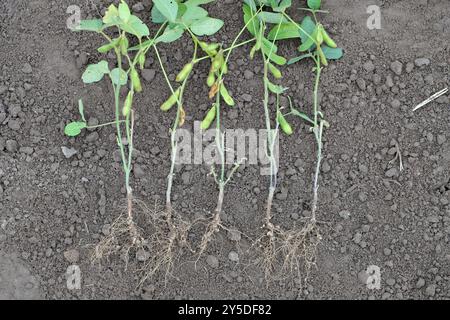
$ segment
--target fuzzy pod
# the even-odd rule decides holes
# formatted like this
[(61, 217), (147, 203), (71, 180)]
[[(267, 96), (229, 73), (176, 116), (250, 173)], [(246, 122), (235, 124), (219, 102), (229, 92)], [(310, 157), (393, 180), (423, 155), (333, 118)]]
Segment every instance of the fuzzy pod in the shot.
[(138, 63), (141, 70), (144, 69), (146, 60), (145, 54), (142, 52), (141, 52), (138, 58)]
[(124, 105), (122, 111), (122, 113), (123, 117), (127, 117), (129, 114), (132, 108), (132, 106), (134, 94), (133, 90), (130, 90), (125, 100)]
[(316, 40), (319, 46), (324, 42), (323, 31), (322, 33), (323, 27), (320, 23), (317, 27), (317, 29)]
[(235, 104), (235, 102), (233, 98), (232, 98), (224, 84), (222, 83), (220, 87), (220, 93), (222, 97), (226, 104), (230, 106), (234, 106)]
[(182, 127), (184, 125), (186, 118), (186, 113), (183, 107), (181, 107), (180, 110), (180, 116), (179, 123), (179, 127)]
[(337, 44), (336, 43), (329, 35), (326, 31), (323, 25), (321, 29), (324, 41), (329, 47), (333, 48), (337, 48)]
[(109, 43), (102, 46), (97, 49), (98, 52), (101, 53), (106, 53), (115, 47), (118, 43), (120, 39), (114, 39)]
[(278, 79), (282, 78), (282, 74), (280, 70), (275, 66), (271, 63), (268, 64), (269, 70), (276, 79)]
[(212, 62), (211, 68), (211, 72), (218, 72), (222, 67), (224, 63), (223, 51), (219, 51), (219, 52), (215, 57)]
[(126, 55), (128, 52), (129, 45), (129, 41), (127, 37), (125, 36), (121, 38), (120, 44), (120, 48), (122, 55)]
[(201, 124), (201, 128), (202, 130), (206, 130), (209, 129), (216, 116), (216, 107), (214, 104), (211, 109), (208, 112)]
[(191, 62), (187, 64), (183, 67), (183, 68), (179, 73), (176, 78), (177, 83), (178, 82), (181, 82), (185, 80), (189, 75), (193, 69), (194, 64), (195, 63)]
[(130, 72), (130, 78), (132, 82), (133, 87), (136, 92), (142, 92), (142, 86), (140, 78), (138, 73), (136, 69), (133, 67)]
[(277, 120), (283, 132), (287, 135), (291, 135), (293, 134), (293, 130), (291, 126), (288, 122), (284, 116), (281, 112), (282, 111), (278, 111), (277, 114)]
[(222, 69), (223, 74), (227, 74), (228, 72), (228, 66), (225, 62), (224, 64), (223, 62)]
[(209, 55), (215, 56), (217, 54), (217, 50), (220, 46), (219, 44), (215, 43), (213, 43), (209, 44), (203, 41), (199, 41), (199, 46), (200, 44), (201, 49)]
[(210, 72), (207, 78), (207, 83), (208, 87), (212, 87), (214, 85), (215, 81), (216, 81), (215, 76), (213, 72)]
[(161, 105), (160, 109), (165, 112), (169, 111), (172, 107), (176, 104), (180, 94), (180, 89), (179, 89), (173, 93), (169, 98), (169, 99), (167, 100)]
[(206, 48), (208, 52), (209, 51), (212, 52), (218, 49), (220, 45), (216, 43), (212, 43), (206, 46), (208, 47)]
[(328, 61), (321, 47), (318, 47), (318, 51), (321, 62), (324, 66), (328, 66)]
[(218, 81), (216, 81), (211, 88), (209, 94), (209, 98), (212, 99), (214, 98), (219, 91), (219, 85)]

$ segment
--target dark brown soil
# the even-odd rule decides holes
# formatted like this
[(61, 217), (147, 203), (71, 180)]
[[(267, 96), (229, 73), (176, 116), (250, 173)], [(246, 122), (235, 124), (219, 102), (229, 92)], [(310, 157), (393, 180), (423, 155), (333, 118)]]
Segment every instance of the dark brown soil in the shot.
[[(377, 1), (324, 0), (324, 7), (331, 12), (322, 18), (345, 51), (345, 57), (324, 70), (321, 91), (323, 108), (332, 127), (326, 133), (318, 215), (323, 239), (318, 248), (317, 266), (311, 270), (307, 282), (304, 274), (266, 283), (263, 274), (247, 251), (251, 240), (231, 241), (226, 231), (219, 232), (195, 269), (194, 258), (186, 252), (180, 259), (173, 277), (166, 283), (160, 276), (138, 288), (141, 264), (132, 251), (128, 267), (120, 256), (113, 256), (99, 264), (90, 264), (91, 252), (125, 205), (122, 171), (117, 158), (114, 127), (91, 131), (75, 139), (64, 137), (64, 124), (77, 117), (77, 100), (83, 97), (89, 122), (107, 122), (113, 118), (112, 93), (108, 84), (84, 86), (80, 78), (85, 66), (101, 58), (95, 50), (103, 41), (91, 33), (74, 33), (66, 28), (67, 8), (74, 1), (24, 0), (2, 0), (0, 6), (0, 297), (40, 297), (50, 299), (75, 298), (126, 299), (201, 298), (345, 299), (450, 299), (450, 131), (450, 105), (448, 94), (413, 114), (411, 108), (434, 93), (450, 85), (450, 4), (449, 0)], [(151, 58), (146, 67), (156, 72), (154, 80), (144, 83), (144, 93), (137, 101), (136, 152), (133, 184), (136, 197), (151, 207), (163, 205), (169, 162), (169, 128), (174, 114), (162, 114), (158, 107), (170, 94), (157, 64)], [(280, 188), (274, 202), (275, 221), (287, 228), (300, 225), (309, 212), (315, 156), (315, 145), (306, 125), (294, 119), (297, 131), (293, 136), (281, 138)], [(263, 128), (261, 61), (248, 59), (249, 47), (242, 47), (233, 55), (227, 82), (238, 106), (226, 110), (224, 125), (228, 128)], [(260, 236), (268, 182), (256, 166), (247, 166), (240, 169), (226, 190), (224, 205), (224, 224), (234, 227), (255, 240)], [(178, 169), (174, 183), (173, 204), (178, 213), (191, 220), (197, 216), (211, 217), (217, 197), (217, 189), (207, 166), (183, 166)], [(284, 82), (297, 107), (310, 111), (313, 81), (310, 64), (304, 61), (284, 69)], [(215, 38), (227, 45), (242, 27), (241, 1), (220, 0), (208, 6), (212, 15), (225, 19), (226, 25)], [(188, 113), (187, 128), (202, 117), (209, 105), (205, 85), (206, 64), (197, 70), (189, 85), (186, 106)], [(172, 78), (190, 58), (192, 49), (185, 37), (173, 46), (160, 46)], [(104, 0), (79, 0), (83, 18), (95, 17), (111, 2)], [(373, 264), (381, 268), (381, 289), (369, 290), (365, 284), (364, 271)], [(382, 11), (382, 30), (368, 30), (366, 7), (378, 4)], [(66, 269), (73, 264), (80, 266), (82, 281), (81, 290), (68, 290), (66, 283)], [(391, 164), (398, 143), (405, 169), (400, 173), (397, 162)], [(283, 44), (282, 52), (292, 57), (298, 44), (293, 41)], [(149, 23), (150, 1), (142, 1), (146, 10), (137, 14)], [(68, 160), (61, 151), (63, 145), (79, 152)], [(192, 241), (200, 241), (201, 229), (195, 229), (189, 236)], [(239, 264), (228, 259), (231, 250), (239, 254)], [(396, 74), (392, 65), (396, 61), (404, 67)], [(145, 226), (142, 212), (136, 210), (140, 224)], [(303, 13), (294, 9), (292, 15), (300, 19)], [(243, 94), (251, 94), (252, 102), (245, 102)], [(254, 73), (250, 80), (244, 77), (245, 71)]]

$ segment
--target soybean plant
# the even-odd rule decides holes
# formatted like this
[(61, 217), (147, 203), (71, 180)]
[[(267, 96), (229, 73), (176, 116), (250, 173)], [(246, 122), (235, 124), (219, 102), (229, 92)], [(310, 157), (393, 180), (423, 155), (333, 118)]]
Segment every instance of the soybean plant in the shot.
[[(118, 7), (110, 5), (102, 19), (83, 20), (73, 31), (89, 31), (97, 33), (106, 39), (107, 43), (96, 49), (100, 53), (105, 54), (111, 51), (116, 55), (116, 67), (111, 70), (108, 61), (104, 60), (88, 66), (82, 76), (82, 80), (86, 84), (98, 83), (107, 75), (110, 81), (114, 95), (114, 105), (115, 121), (104, 125), (114, 124), (116, 128), (117, 142), (120, 152), (125, 180), (125, 185), (127, 196), (127, 213), (125, 221), (120, 216), (114, 224), (120, 233), (131, 232), (132, 245), (138, 245), (141, 241), (133, 216), (133, 190), (131, 186), (130, 179), (132, 168), (132, 159), (134, 147), (133, 139), (134, 133), (134, 112), (133, 103), (135, 95), (143, 90), (137, 69), (144, 66), (146, 53), (150, 46), (140, 48), (134, 55), (130, 54), (129, 42), (132, 37), (142, 45), (143, 39), (149, 37), (149, 29), (138, 17), (132, 14), (129, 7), (125, 1), (121, 1)], [(82, 120), (70, 123), (65, 128), (65, 134), (72, 137), (79, 135), (83, 129), (95, 128), (88, 126), (84, 114), (84, 106), (80, 99), (79, 110)], [(127, 92), (125, 100), (121, 101), (121, 89), (127, 85)], [(96, 249), (103, 250), (108, 250), (108, 242)], [(115, 31), (112, 36), (106, 33), (111, 30)], [(97, 253), (102, 256), (102, 251)]]
[[(278, 37), (282, 23), (287, 21), (282, 14), (291, 5), (290, 1), (270, 1), (244, 0), (243, 8), (244, 16), (244, 21), (250, 34), (256, 38), (256, 43), (250, 51), (250, 58), (253, 59), (256, 53), (260, 53), (262, 58), (264, 69), (263, 81), (264, 87), (264, 93), (263, 104), (267, 134), (266, 148), (266, 152), (270, 165), (270, 181), (269, 190), (266, 202), (266, 210), (264, 220), (264, 229), (265, 235), (260, 240), (262, 244), (263, 256), (263, 263), (266, 274), (266, 277), (273, 272), (274, 263), (277, 253), (279, 234), (282, 230), (272, 222), (272, 212), (273, 200), (277, 185), (277, 177), (278, 167), (277, 156), (275, 148), (280, 127), (287, 135), (293, 134), (292, 129), (282, 113), (280, 107), (280, 95), (284, 93), (287, 89), (280, 85), (274, 84), (270, 78), (277, 80), (282, 78), (282, 74), (276, 65), (283, 66), (288, 62), (285, 58), (277, 54), (278, 50), (276, 43), (276, 39), (269, 40), (266, 31), (269, 24), (274, 24), (274, 35)], [(269, 104), (270, 94), (276, 95), (276, 109), (274, 114), (270, 109)], [(256, 13), (258, 18), (249, 23), (250, 19)]]
[[(282, 24), (276, 35), (274, 28), (269, 38), (274, 40), (285, 39), (300, 39), (301, 43), (298, 50), (302, 54), (288, 61), (288, 65), (298, 62), (305, 59), (310, 59), (314, 64), (313, 70), (315, 74), (313, 97), (312, 117), (309, 117), (306, 113), (300, 112), (291, 106), (291, 111), (284, 116), (292, 115), (299, 117), (311, 125), (310, 131), (313, 133), (317, 146), (316, 163), (313, 181), (313, 195), (311, 203), (311, 216), (309, 221), (303, 229), (299, 230), (293, 230), (287, 233), (285, 237), (286, 247), (286, 254), (285, 261), (289, 262), (291, 267), (297, 268), (299, 266), (291, 264), (297, 261), (298, 257), (302, 257), (306, 260), (307, 268), (314, 263), (316, 247), (321, 239), (317, 225), (318, 198), (320, 173), (323, 156), (323, 136), (325, 131), (330, 125), (326, 120), (323, 112), (320, 106), (319, 95), (321, 75), (324, 67), (328, 66), (330, 60), (337, 60), (343, 57), (343, 50), (337, 47), (337, 45), (327, 32), (323, 24), (319, 23), (318, 16), (321, 13), (327, 13), (321, 9), (321, 0), (307, 0), (308, 8), (302, 8), (302, 10), (309, 12), (312, 16), (305, 16), (300, 24), (296, 23), (285, 11), (282, 15), (286, 18), (287, 22)], [(307, 240), (310, 245), (305, 245)]]
[(219, 232), (220, 228), (223, 228), (221, 218), (225, 192), (225, 188), (244, 159), (238, 160), (227, 175), (225, 161), (225, 140), (224, 129), (221, 121), (222, 107), (222, 101), (230, 107), (235, 107), (235, 101), (229, 93), (225, 84), (224, 78), (228, 71), (227, 65), (234, 49), (247, 44), (256, 40), (256, 37), (239, 43), (238, 42), (245, 31), (255, 18), (257, 13), (254, 13), (249, 17), (244, 26), (237, 35), (228, 49), (220, 49), (216, 56), (213, 58), (207, 82), (210, 87), (209, 98), (214, 100), (210, 109), (207, 113), (201, 124), (202, 130), (208, 130), (215, 120), (215, 142), (217, 151), (219, 158), (219, 170), (213, 166), (211, 172), (218, 187), (218, 196), (216, 206), (212, 220), (207, 226), (206, 231), (202, 238), (199, 248), (198, 259), (202, 256), (215, 233)]

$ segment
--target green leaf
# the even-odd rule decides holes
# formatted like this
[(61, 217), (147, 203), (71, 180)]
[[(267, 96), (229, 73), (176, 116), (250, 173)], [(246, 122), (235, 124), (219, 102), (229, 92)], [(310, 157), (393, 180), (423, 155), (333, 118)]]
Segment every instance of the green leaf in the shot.
[(314, 121), (306, 115), (306, 114), (295, 109), (292, 109), (291, 111), (292, 115), (299, 117), (314, 125)]
[(298, 38), (300, 37), (299, 30), (297, 25), (291, 22), (289, 23), (283, 23), (278, 30), (278, 25), (274, 26), (271, 30), (268, 35), (268, 39), (272, 41), (274, 40), (276, 35), (276, 40), (293, 39)]
[(114, 24), (118, 23), (119, 12), (117, 8), (114, 4), (111, 4), (108, 8), (103, 18), (103, 22), (106, 24)]
[(254, 19), (249, 23), (255, 13), (256, 10), (252, 10), (250, 6), (249, 6), (245, 4), (243, 5), (244, 17), (244, 24), (248, 26), (247, 27), (248, 31), (254, 36), (257, 34), (259, 34), (260, 26), (259, 22), (255, 19)]
[(119, 6), (118, 10), (120, 19), (124, 22), (127, 23), (129, 20), (131, 16), (131, 13), (128, 5), (122, 0)]
[(185, 23), (189, 25), (190, 24), (196, 20), (204, 18), (208, 16), (208, 12), (204, 9), (200, 7), (196, 6), (187, 6), (187, 11), (183, 14), (182, 19)]
[(87, 122), (85, 118), (84, 111), (84, 107), (83, 103), (81, 99), (79, 99), (79, 112), (81, 117), (84, 122)]
[(303, 20), (300, 26), (305, 32), (304, 32), (300, 30), (300, 34), (301, 42), (303, 43), (310, 39), (307, 34), (312, 35), (313, 31), (314, 32), (316, 25), (315, 23), (310, 16), (306, 16)]
[(119, 26), (125, 31), (136, 36), (136, 37), (141, 38), (149, 35), (150, 33), (148, 28), (137, 16), (131, 15), (127, 23), (123, 22)]
[(285, 92), (288, 88), (283, 87), (279, 85), (276, 85), (272, 83), (267, 79), (265, 81), (267, 85), (269, 90), (273, 93), (277, 94), (281, 94)]
[(272, 9), (276, 12), (281, 12), (285, 10), (290, 7), (291, 7), (292, 3), (292, 0), (282, 0), (280, 4), (277, 6)]
[(176, 20), (178, 12), (178, 3), (174, 0), (153, 0), (154, 5), (166, 19), (172, 22)]
[(185, 5), (188, 6), (197, 6), (206, 4), (216, 1), (214, 0), (189, 0), (185, 2)]
[(220, 30), (223, 27), (224, 23), (222, 20), (214, 18), (206, 17), (205, 18), (195, 21), (190, 27), (191, 31), (198, 36), (202, 36), (206, 35), (209, 36), (214, 34)]
[(322, 50), (325, 55), (327, 59), (332, 60), (338, 60), (342, 58), (343, 56), (343, 50), (340, 48), (332, 48), (325, 45), (322, 45)]
[(181, 20), (181, 18), (186, 12), (188, 7), (183, 3), (179, 3), (178, 11), (177, 16), (177, 20)]
[(118, 85), (119, 84), (123, 86), (127, 84), (128, 80), (128, 76), (126, 72), (122, 69), (116, 68), (112, 70), (110, 74), (110, 77), (114, 85)]
[(258, 14), (258, 18), (263, 21), (267, 23), (274, 24), (278, 24), (281, 22), (286, 23), (289, 21), (280, 13), (276, 13), (263, 11)]
[(245, 4), (254, 11), (257, 11), (257, 6), (254, 0), (244, 0), (244, 4), (245, 2), (244, 7), (245, 5)]
[(183, 35), (184, 31), (184, 29), (178, 26), (174, 28), (167, 27), (162, 35), (158, 37), (155, 41), (155, 43), (159, 43), (161, 42), (166, 43), (170, 43), (177, 40)]
[(72, 122), (67, 125), (64, 130), (65, 135), (72, 137), (78, 136), (81, 132), (81, 130), (85, 129), (87, 126), (88, 125), (84, 122)]
[(151, 12), (151, 18), (153, 23), (160, 24), (164, 23), (167, 20), (158, 9), (156, 6), (153, 6)]
[(290, 65), (300, 61), (304, 59), (312, 57), (312, 55), (308, 53), (309, 54), (300, 55), (302, 56), (295, 57), (291, 59), (287, 62), (287, 65)]
[(96, 64), (92, 64), (88, 66), (82, 76), (82, 79), (85, 84), (88, 84), (97, 82), (101, 80), (105, 74), (109, 73), (109, 69), (108, 64), (105, 60), (103, 60)]
[(321, 0), (308, 0), (307, 3), (309, 8), (313, 10), (319, 10), (321, 5)]
[(103, 27), (103, 23), (102, 20), (96, 19), (92, 20), (81, 20), (78, 26), (77, 26), (72, 30), (77, 31), (92, 31), (97, 32), (101, 31)]

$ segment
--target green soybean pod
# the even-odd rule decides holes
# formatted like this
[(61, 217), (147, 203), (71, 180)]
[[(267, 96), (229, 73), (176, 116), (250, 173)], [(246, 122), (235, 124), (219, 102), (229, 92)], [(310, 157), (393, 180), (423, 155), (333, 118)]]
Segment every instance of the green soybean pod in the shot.
[(318, 47), (318, 51), (321, 62), (324, 66), (328, 66), (328, 62), (326, 57), (321, 47)]
[(280, 70), (275, 66), (271, 63), (269, 63), (268, 66), (270, 71), (275, 78), (278, 79), (282, 78), (282, 74)]
[(195, 63), (191, 62), (187, 64), (186, 64), (183, 68), (179, 73), (176, 78), (177, 83), (178, 82), (181, 82), (185, 80), (193, 69), (194, 64)]
[(322, 34), (323, 27), (320, 23), (317, 27), (317, 31), (316, 38), (317, 43), (320, 45), (324, 42), (323, 33)]
[(138, 73), (136, 69), (133, 67), (130, 72), (130, 78), (132, 82), (133, 87), (136, 92), (142, 92), (142, 86), (140, 78)]
[(121, 39), (120, 44), (120, 48), (122, 55), (126, 55), (128, 53), (129, 43), (128, 38), (125, 36)]
[(277, 114), (277, 120), (283, 132), (287, 135), (291, 135), (293, 134), (293, 130), (291, 126), (287, 121), (281, 111), (278, 111)]
[(111, 50), (114, 46), (113, 42), (108, 44), (104, 45), (98, 48), (97, 51), (100, 53), (105, 53)]
[(177, 102), (180, 93), (180, 89), (179, 89), (173, 93), (169, 98), (169, 99), (164, 102), (161, 106), (160, 109), (165, 112), (170, 110)]
[(222, 67), (222, 71), (225, 75), (226, 74), (228, 73), (228, 65), (225, 63), (223, 63)]
[(138, 62), (141, 70), (144, 69), (146, 60), (145, 54), (142, 52), (141, 52), (138, 58)]
[(219, 44), (217, 43), (214, 43), (207, 45), (207, 49), (206, 47), (207, 51), (208, 51), (212, 52), (218, 49), (219, 48)]
[(203, 41), (199, 41), (198, 43), (202, 49), (202, 50), (207, 51), (208, 45), (207, 43)]
[(207, 83), (208, 87), (212, 87), (214, 85), (216, 78), (215, 80), (215, 76), (213, 72), (210, 72), (207, 79)]
[(219, 71), (222, 66), (224, 62), (223, 53), (222, 49), (215, 57), (213, 60), (211, 67), (211, 71), (214, 72), (215, 72)]
[(332, 39), (326, 31), (325, 28), (322, 27), (322, 33), (324, 41), (329, 47), (333, 48), (337, 48), (337, 46), (336, 42)]
[(216, 116), (216, 107), (214, 104), (211, 109), (208, 112), (201, 124), (201, 128), (202, 130), (206, 130), (209, 129)]
[(230, 106), (234, 106), (235, 104), (235, 102), (229, 93), (227, 89), (223, 83), (220, 86), (220, 93), (222, 97), (226, 104)]
[(123, 116), (126, 117), (128, 116), (131, 110), (132, 106), (134, 93), (132, 89), (128, 94), (123, 106), (122, 113)]
[(101, 53), (106, 53), (115, 47), (120, 39), (114, 39), (109, 43), (102, 46), (97, 49), (98, 52)]

